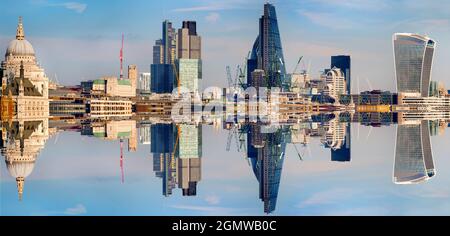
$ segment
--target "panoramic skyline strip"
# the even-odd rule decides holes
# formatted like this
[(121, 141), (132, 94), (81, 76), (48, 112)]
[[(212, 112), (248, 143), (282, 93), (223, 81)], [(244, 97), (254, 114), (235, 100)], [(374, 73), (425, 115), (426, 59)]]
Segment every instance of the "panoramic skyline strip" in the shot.
[[(16, 2), (7, 0), (8, 11), (0, 17), (3, 23), (0, 29), (0, 44), (6, 46), (15, 33), (15, 23), (19, 15), (23, 16), (26, 25), (25, 32), (34, 45), (39, 56), (39, 61), (46, 69), (48, 76), (52, 78), (56, 77), (64, 85), (77, 84), (82, 80), (94, 79), (102, 75), (119, 75), (119, 55), (121, 33), (125, 33), (125, 64), (137, 64), (141, 72), (150, 71), (152, 47), (155, 39), (161, 37), (161, 22), (169, 18), (178, 28), (183, 20), (197, 20), (199, 31), (203, 38), (204, 64), (204, 74), (203, 87), (216, 86), (222, 87), (226, 85), (225, 65), (233, 66), (242, 62), (251, 48), (258, 22), (255, 20), (262, 14), (260, 5), (265, 1), (166, 1), (162, 2), (148, 1), (108, 1), (108, 5), (101, 1), (49, 1), (33, 0)], [(360, 90), (368, 90), (372, 87), (391, 91), (395, 89), (392, 52), (392, 34), (396, 32), (412, 32), (427, 35), (436, 40), (438, 45), (433, 73), (434, 79), (449, 84), (448, 70), (445, 64), (449, 57), (446, 51), (450, 51), (450, 46), (445, 43), (450, 40), (449, 13), (444, 10), (449, 3), (445, 1), (431, 1), (435, 4), (418, 1), (355, 1), (285, 0), (283, 1), (272, 1), (278, 10), (280, 31), (285, 54), (287, 70), (291, 72), (300, 56), (304, 56), (306, 65), (310, 63), (312, 75), (318, 77), (319, 71), (328, 67), (330, 55), (347, 54), (352, 55), (353, 75), (360, 78)], [(352, 85), (356, 89), (355, 78)]]
[[(415, 1), (333, 1), (317, 0), (287, 1), (198, 1), (157, 3), (116, 1), (107, 2), (33, 0), (24, 2), (20, 12), (8, 12), (15, 21), (0, 29), (0, 43), (6, 51), (0, 62), (0, 191), (0, 215), (105, 215), (231, 216), (242, 215), (449, 215), (450, 209), (448, 202), (450, 174), (446, 153), (450, 123), (450, 93), (445, 63), (449, 60), (446, 53), (446, 12)], [(184, 224), (179, 220), (171, 231), (178, 231)]]

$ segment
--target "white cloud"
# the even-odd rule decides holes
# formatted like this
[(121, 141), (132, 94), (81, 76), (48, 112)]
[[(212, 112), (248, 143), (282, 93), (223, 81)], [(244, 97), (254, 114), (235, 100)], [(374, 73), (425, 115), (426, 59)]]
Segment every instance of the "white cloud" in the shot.
[(220, 203), (220, 198), (216, 195), (209, 195), (205, 197), (205, 201), (209, 204), (212, 205), (216, 205)]
[(63, 7), (69, 10), (72, 10), (76, 12), (81, 14), (82, 13), (87, 9), (87, 4), (76, 2), (64, 2), (66, 3), (49, 4), (50, 6), (59, 7)]
[(206, 21), (210, 23), (216, 23), (220, 18), (220, 14), (219, 14), (215, 12), (211, 12), (213, 13), (209, 13), (205, 18)]
[(79, 215), (86, 214), (87, 212), (87, 211), (84, 205), (80, 204), (78, 204), (78, 205), (72, 208), (67, 208), (64, 212), (64, 214), (69, 215)]

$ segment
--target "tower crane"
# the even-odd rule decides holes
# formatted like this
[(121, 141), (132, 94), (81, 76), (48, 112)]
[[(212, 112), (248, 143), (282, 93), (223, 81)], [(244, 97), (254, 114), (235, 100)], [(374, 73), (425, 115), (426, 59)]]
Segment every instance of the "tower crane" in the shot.
[(296, 72), (303, 58), (303, 56), (301, 56), (298, 61), (292, 73), (293, 74)]
[(122, 32), (122, 44), (120, 52), (120, 79), (122, 80), (124, 78), (123, 73), (123, 55), (124, 39), (124, 35)]

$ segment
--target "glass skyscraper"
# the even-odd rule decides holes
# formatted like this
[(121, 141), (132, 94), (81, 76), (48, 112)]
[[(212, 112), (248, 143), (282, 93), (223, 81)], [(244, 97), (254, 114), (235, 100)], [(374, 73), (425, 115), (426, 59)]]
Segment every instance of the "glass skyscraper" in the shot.
[(397, 128), (397, 135), (395, 159), (394, 170), (394, 183), (399, 184), (408, 184), (419, 183), (427, 180), (435, 175), (434, 163), (432, 155), (429, 126), (428, 121), (422, 121), (418, 124), (399, 124)]
[(276, 208), (276, 206), (284, 159), (286, 150), (286, 140), (285, 133), (286, 131), (281, 128), (273, 132), (266, 132), (261, 124), (252, 124), (248, 129), (247, 148), (248, 146), (247, 153), (248, 157), (251, 162), (253, 171), (259, 183), (259, 195), (264, 204), (264, 213), (272, 213)]
[[(265, 81), (259, 84), (269, 87), (274, 87), (287, 88), (286, 77), (286, 71), (280, 35), (277, 18), (275, 7), (268, 3), (264, 5), (264, 14), (259, 21), (259, 34), (254, 44), (251, 55), (248, 61), (248, 76), (256, 69), (265, 70)], [(251, 76), (249, 77), (248, 85), (252, 86), (253, 82)]]
[(429, 90), (431, 79), (431, 75), (434, 52), (436, 45), (435, 41), (425, 36), (415, 34), (401, 33), (396, 33), (393, 38), (396, 76), (397, 86), (398, 93), (410, 93), (419, 94), (423, 97), (429, 97)]
[(160, 94), (167, 93), (172, 93), (174, 86), (174, 79), (175, 77), (173, 65), (169, 64), (152, 64), (151, 67), (151, 82), (150, 84), (152, 93), (156, 93)]

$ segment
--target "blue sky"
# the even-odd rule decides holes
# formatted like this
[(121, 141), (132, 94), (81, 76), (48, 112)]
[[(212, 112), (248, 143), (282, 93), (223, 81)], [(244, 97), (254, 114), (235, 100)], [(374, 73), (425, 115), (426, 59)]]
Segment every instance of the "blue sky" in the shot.
[[(258, 19), (262, 13), (263, 0), (180, 0), (158, 1), (136, 0), (132, 1), (118, 0), (99, 0), (95, 1), (77, 0), (58, 1), (54, 0), (26, 0), (20, 1), (4, 0), (2, 5), (7, 6), (0, 17), (0, 49), (5, 50), (9, 41), (14, 37), (18, 15), (24, 16), (26, 35), (37, 51), (39, 60), (50, 77), (57, 77), (62, 84), (78, 84), (80, 80), (94, 78), (104, 75), (117, 75), (119, 70), (118, 54), (120, 46), (120, 36), (122, 32), (126, 34), (125, 57), (125, 64), (137, 64), (141, 71), (148, 71), (152, 58), (152, 47), (154, 40), (161, 37), (161, 22), (165, 19), (169, 19), (179, 28), (183, 20), (197, 20), (199, 33), (203, 38), (204, 75), (203, 86), (225, 85), (225, 66), (242, 63), (258, 33)], [(446, 65), (449, 59), (450, 43), (450, 2), (443, 0), (424, 1), (414, 0), (277, 0), (272, 2), (277, 8), (282, 39), (288, 70), (292, 70), (299, 56), (305, 56), (305, 68), (311, 63), (311, 73), (316, 77), (320, 70), (329, 66), (330, 56), (337, 54), (350, 54), (353, 59), (353, 92), (358, 91), (356, 80), (359, 77), (360, 90), (374, 88), (395, 90), (391, 39), (394, 32), (415, 32), (429, 35), (439, 43), (435, 58), (434, 79), (450, 84), (449, 69)]]

